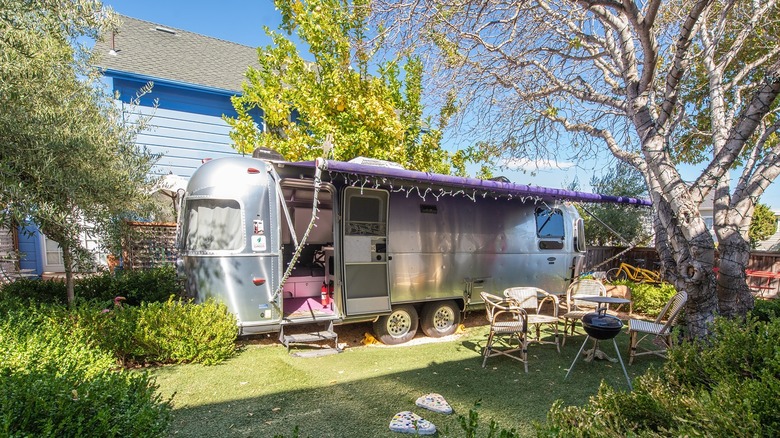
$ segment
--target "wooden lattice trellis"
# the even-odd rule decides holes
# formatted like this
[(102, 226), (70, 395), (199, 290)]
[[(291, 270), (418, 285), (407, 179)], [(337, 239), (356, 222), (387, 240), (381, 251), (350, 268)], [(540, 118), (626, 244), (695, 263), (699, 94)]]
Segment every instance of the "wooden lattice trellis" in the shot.
[(128, 269), (140, 269), (151, 268), (174, 263), (177, 255), (176, 244), (176, 223), (157, 223), (127, 222), (122, 241), (123, 257), (123, 268)]

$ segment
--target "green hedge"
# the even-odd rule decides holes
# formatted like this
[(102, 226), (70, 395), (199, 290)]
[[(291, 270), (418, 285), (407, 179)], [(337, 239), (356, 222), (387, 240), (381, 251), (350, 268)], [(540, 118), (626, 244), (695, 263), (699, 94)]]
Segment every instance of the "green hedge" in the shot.
[[(77, 279), (74, 283), (74, 292), (77, 299), (81, 301), (93, 300), (97, 301), (110, 302), (117, 296), (126, 297), (125, 304), (137, 305), (143, 302), (164, 302), (172, 296), (184, 297), (184, 290), (182, 284), (177, 277), (174, 266), (163, 266), (145, 270), (119, 271), (115, 274), (104, 272)], [(63, 281), (55, 280), (21, 279), (5, 285), (0, 290), (0, 298), (6, 299), (13, 297), (22, 299), (32, 302), (58, 304), (66, 304), (66, 289)]]
[(776, 298), (769, 300), (761, 300), (757, 299), (751, 313), (751, 315), (762, 321), (768, 321), (780, 317), (780, 299)]
[(706, 341), (684, 344), (671, 350), (669, 357), (662, 371), (652, 370), (635, 381), (634, 390), (629, 393), (615, 390), (603, 384), (596, 396), (592, 397), (587, 405), (564, 407), (559, 403), (554, 404), (548, 414), (547, 424), (537, 425), (538, 436), (760, 436), (771, 437), (780, 436), (780, 412), (777, 408), (780, 390), (780, 319), (763, 322), (754, 318), (744, 323), (717, 318), (710, 338)]
[(171, 420), (171, 404), (157, 393), (157, 386), (152, 378), (144, 373), (115, 370), (116, 362), (112, 354), (100, 348), (93, 342), (91, 333), (76, 324), (72, 314), (60, 306), (21, 306), (4, 302), (0, 324), (0, 436), (72, 437), (113, 437), (126, 436), (149, 437), (165, 436)]
[(658, 284), (636, 283), (625, 280), (615, 281), (612, 284), (619, 285), (627, 285), (631, 290), (631, 296), (634, 312), (655, 317), (659, 314), (665, 304), (675, 295), (677, 291), (671, 284), (665, 283)]
[(98, 312), (94, 307), (82, 306), (75, 310), (78, 315), (78, 319), (85, 330), (93, 332), (93, 337), (101, 347), (114, 353), (117, 359), (124, 363), (194, 362), (208, 364), (215, 364), (233, 356), (236, 352), (237, 322), (234, 315), (228, 311), (225, 305), (211, 301), (201, 304), (194, 304), (170, 299), (163, 303), (143, 303), (137, 307), (125, 306), (117, 307), (108, 312)]
[(165, 302), (143, 303), (139, 306), (116, 306), (107, 311), (97, 302), (83, 302), (71, 310), (61, 305), (30, 302), (29, 297), (0, 299), (0, 436), (39, 436), (152, 437), (165, 436), (171, 421), (171, 401), (160, 398), (155, 381), (147, 373), (126, 371), (118, 366), (117, 359), (123, 362), (182, 362), (217, 363), (235, 354), (236, 320), (224, 305), (213, 302), (195, 304), (169, 299)]

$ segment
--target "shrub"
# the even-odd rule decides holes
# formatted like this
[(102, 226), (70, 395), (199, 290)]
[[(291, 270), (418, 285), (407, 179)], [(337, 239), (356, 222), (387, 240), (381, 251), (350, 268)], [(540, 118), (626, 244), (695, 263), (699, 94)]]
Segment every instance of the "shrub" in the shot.
[(82, 299), (106, 301), (113, 300), (114, 297), (121, 296), (126, 298), (125, 304), (138, 305), (142, 302), (165, 302), (170, 296), (180, 297), (184, 295), (183, 287), (176, 275), (175, 269), (171, 264), (159, 267), (141, 270), (118, 271), (115, 275), (107, 272), (83, 278), (76, 283), (76, 295)]
[(178, 363), (193, 362), (208, 364), (218, 363), (234, 355), (237, 332), (236, 320), (233, 314), (228, 311), (225, 305), (211, 301), (201, 304), (194, 304), (170, 299), (163, 303), (144, 303), (138, 307), (120, 306), (107, 313), (98, 312), (94, 307), (82, 307), (77, 310), (80, 323), (86, 330), (92, 330), (94, 334), (93, 338), (104, 348), (113, 352), (122, 363), (133, 362), (174, 362)]
[[(74, 286), (74, 292), (78, 300), (92, 300), (110, 302), (118, 295), (126, 298), (125, 304), (137, 305), (143, 302), (165, 302), (170, 296), (181, 297), (185, 296), (182, 283), (178, 280), (173, 266), (163, 266), (155, 268), (143, 270), (119, 271), (115, 275), (108, 272), (97, 273), (76, 280)], [(66, 291), (64, 282), (55, 280), (21, 279), (3, 286), (0, 290), (0, 298), (6, 299), (12, 297), (16, 297), (31, 302), (61, 304), (66, 304)]]
[(687, 343), (672, 349), (662, 372), (652, 370), (637, 380), (634, 391), (627, 393), (602, 385), (598, 394), (582, 407), (563, 407), (558, 402), (549, 410), (547, 423), (536, 427), (540, 436), (766, 436), (780, 436), (780, 413), (776, 408), (776, 402), (780, 396), (780, 355), (777, 354), (780, 336), (780, 319), (765, 322), (752, 319), (745, 323), (719, 319), (713, 325), (711, 337), (705, 341)]
[(636, 283), (624, 280), (614, 281), (613, 284), (627, 285), (630, 288), (634, 311), (643, 314), (653, 316), (658, 315), (664, 306), (677, 291), (671, 284), (665, 283), (658, 284)]
[(751, 315), (757, 318), (758, 320), (767, 322), (773, 319), (780, 317), (780, 299), (775, 298), (771, 300), (756, 300), (754, 308), (752, 310)]
[(4, 301), (11, 299), (18, 299), (30, 303), (37, 303), (66, 304), (66, 287), (64, 282), (60, 281), (22, 278), (9, 283), (5, 284), (0, 287), (0, 298)]
[(68, 377), (44, 372), (0, 373), (0, 435), (15, 436), (59, 437), (64, 436), (120, 437), (124, 436), (143, 437), (165, 436), (171, 420), (170, 405), (156, 393), (157, 387), (147, 375), (142, 373), (105, 371), (80, 382)]
[(83, 330), (71, 313), (61, 306), (42, 305), (24, 306), (5, 305), (0, 323), (0, 436), (164, 436), (171, 420), (170, 403), (161, 399), (153, 379), (144, 373), (112, 371), (116, 363), (112, 355), (95, 344), (89, 331)]

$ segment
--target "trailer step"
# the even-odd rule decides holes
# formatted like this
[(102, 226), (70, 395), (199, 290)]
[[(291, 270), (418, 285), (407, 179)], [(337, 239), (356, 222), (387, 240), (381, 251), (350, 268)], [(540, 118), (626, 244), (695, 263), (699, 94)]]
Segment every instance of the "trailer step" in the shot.
[(321, 331), (317, 332), (306, 333), (286, 335), (285, 334), (283, 342), (285, 345), (293, 343), (312, 343), (316, 342), (327, 341), (337, 339), (338, 335), (334, 332), (330, 331)]
[(326, 348), (318, 349), (301, 351), (297, 351), (289, 354), (294, 357), (307, 358), (319, 357), (331, 355), (340, 353), (343, 351), (338, 349), (328, 347)]
[[(282, 325), (279, 336), (279, 341), (286, 347), (289, 353), (292, 345), (309, 344), (321, 344), (324, 342), (333, 342), (333, 348), (323, 346), (319, 349), (304, 353), (302, 357), (315, 357), (320, 355), (333, 354), (331, 353), (320, 353), (321, 351), (332, 350), (340, 352), (338, 344), (338, 335), (334, 330), (334, 326), (333, 321), (329, 321), (324, 331), (321, 326), (314, 330), (307, 331), (305, 330), (287, 334), (284, 330), (290, 330), (295, 328), (295, 326), (290, 326)], [(297, 327), (299, 331), (302, 327)]]

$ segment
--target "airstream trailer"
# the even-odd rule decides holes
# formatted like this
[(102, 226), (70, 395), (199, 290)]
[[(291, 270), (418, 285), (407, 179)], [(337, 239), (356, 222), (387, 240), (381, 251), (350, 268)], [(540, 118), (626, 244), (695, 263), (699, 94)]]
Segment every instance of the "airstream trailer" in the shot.
[(346, 162), (319, 159), (315, 162), (293, 162), (245, 157), (227, 157), (206, 162), (192, 175), (182, 202), (179, 227), (179, 267), (186, 278), (187, 290), (200, 301), (213, 298), (224, 302), (237, 317), (241, 334), (280, 332), (291, 325), (317, 322), (333, 324), (374, 320), (375, 335), (386, 344), (403, 343), (414, 337), (419, 326), (427, 336), (438, 337), (454, 333), (465, 307), (480, 303), (480, 290), (498, 293), (511, 286), (534, 286), (560, 294), (579, 273), (585, 254), (583, 223), (571, 201), (643, 203), (639, 200), (412, 171), (380, 161)]

